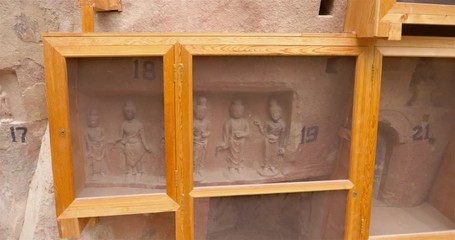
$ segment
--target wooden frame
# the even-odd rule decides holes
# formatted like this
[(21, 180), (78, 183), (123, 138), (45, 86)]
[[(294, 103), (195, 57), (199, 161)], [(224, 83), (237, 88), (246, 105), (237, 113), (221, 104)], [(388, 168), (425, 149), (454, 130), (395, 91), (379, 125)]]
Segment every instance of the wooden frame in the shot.
[(455, 6), (451, 5), (429, 4), (396, 2), (396, 0), (350, 0), (349, 2), (345, 25), (345, 32), (355, 32), (360, 37), (386, 37), (390, 40), (400, 40), (402, 33), (402, 24), (409, 24), (445, 25), (455, 25)]
[[(175, 137), (174, 118), (174, 86), (173, 75), (174, 48), (173, 44), (159, 43), (152, 45), (138, 41), (133, 44), (134, 38), (121, 39), (116, 43), (102, 41), (97, 43), (92, 42), (93, 38), (87, 37), (56, 37), (44, 36), (44, 44), (47, 96), (50, 131), (51, 148), (52, 152), (54, 184), (56, 204), (56, 212), (59, 225), (60, 236), (67, 238), (79, 237), (82, 230), (90, 217), (159, 212), (175, 212), (179, 206), (176, 202), (177, 190), (175, 183), (177, 182), (175, 174), (175, 148), (174, 141)], [(96, 57), (126, 57), (149, 56), (162, 56), (164, 64), (164, 97), (165, 107), (164, 120), (166, 124), (165, 137), (167, 143), (165, 148), (166, 164), (166, 193), (158, 194), (87, 198), (78, 199), (75, 195), (73, 177), (71, 147), (71, 133), (77, 134), (79, 129), (70, 129), (70, 105), (69, 98), (74, 96), (67, 96), (71, 93), (67, 75), (66, 58), (83, 57)]]
[[(440, 58), (455, 58), (455, 39), (451, 38), (411, 37), (406, 37), (399, 41), (394, 41), (378, 40), (375, 44), (376, 51), (375, 64), (375, 68), (378, 69), (376, 76), (377, 79), (381, 81), (382, 66), (383, 58), (386, 57), (417, 57)], [(455, 235), (455, 230), (447, 231), (409, 234), (400, 234), (377, 236), (372, 236), (368, 239), (388, 239), (392, 240), (399, 239), (453, 239)], [(364, 173), (366, 178), (370, 179), (370, 188), (372, 185), (374, 173), (374, 168), (367, 168)], [(371, 213), (372, 197), (372, 192), (369, 188), (367, 193), (371, 198), (367, 200), (366, 209), (364, 210)], [(365, 231), (367, 232), (366, 236), (369, 236), (370, 217), (365, 220)]]
[[(362, 170), (364, 162), (373, 162), (375, 150), (375, 141), (364, 141), (364, 136), (368, 136), (368, 139), (375, 139), (376, 127), (375, 116), (377, 116), (379, 101), (379, 82), (372, 74), (374, 50), (371, 41), (360, 41), (349, 36), (336, 35), (282, 36), (275, 34), (267, 38), (246, 36), (222, 37), (206, 37), (197, 41), (185, 38), (180, 40), (181, 50), (176, 50), (182, 69), (182, 78), (177, 85), (177, 96), (182, 96), (183, 106), (178, 107), (177, 114), (183, 116), (177, 123), (178, 128), (182, 129), (182, 133), (176, 136), (183, 141), (182, 148), (183, 156), (181, 169), (184, 181), (181, 190), (184, 194), (185, 207), (182, 209), (185, 221), (178, 223), (183, 225), (185, 239), (193, 239), (194, 212), (193, 205), (193, 198), (205, 197), (238, 196), (261, 194), (292, 193), (301, 192), (349, 189), (345, 238), (350, 239), (356, 239), (367, 238), (360, 232), (362, 219), (367, 217), (359, 213), (361, 208), (360, 201), (365, 198), (364, 190), (367, 186), (364, 181)], [(353, 56), (357, 58), (355, 84), (350, 167), (350, 176), (348, 180), (313, 182), (315, 183), (304, 182), (289, 184), (265, 184), (241, 186), (215, 187), (193, 187), (192, 140), (192, 60), (192, 56)]]
[[(361, 40), (349, 34), (206, 34), (149, 34), (53, 33), (44, 35), (44, 45), (49, 116), (53, 163), (56, 211), (61, 237), (78, 237), (91, 217), (160, 212), (176, 212), (176, 239), (193, 239), (193, 229), (194, 221), (193, 198), (305, 192), (348, 190), (348, 199), (345, 232), (345, 239), (368, 239), (370, 219), (372, 188), (379, 106), (382, 63), (383, 56), (431, 57), (455, 57), (455, 40), (448, 38), (404, 38), (400, 41), (391, 42), (380, 40)], [(204, 187), (193, 187), (192, 142), (192, 72), (193, 56), (351, 56), (356, 58), (353, 112), (351, 142), (349, 179), (328, 181)], [(71, 131), (69, 123), (69, 103), (66, 58), (75, 57), (108, 57), (137, 57), (146, 56), (162, 56), (164, 63), (165, 85), (165, 123), (169, 126), (166, 131), (166, 142), (176, 143), (166, 145), (167, 167), (167, 193), (80, 199), (76, 198), (73, 190), (71, 156)], [(437, 237), (448, 239), (453, 236), (453, 231), (430, 234), (418, 234), (415, 239), (433, 239)], [(390, 239), (402, 239), (403, 236), (390, 236)]]

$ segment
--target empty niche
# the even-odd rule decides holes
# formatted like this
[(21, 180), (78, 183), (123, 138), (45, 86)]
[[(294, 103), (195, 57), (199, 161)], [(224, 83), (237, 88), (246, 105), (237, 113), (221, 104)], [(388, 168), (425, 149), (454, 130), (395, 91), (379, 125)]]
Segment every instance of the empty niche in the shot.
[(252, 239), (272, 240), (279, 239), (300, 239), (304, 240), (317, 239), (343, 239), (346, 203), (346, 191), (338, 192), (299, 193), (287, 194), (275, 194), (256, 196), (226, 197), (201, 199), (195, 199), (195, 239), (202, 240), (233, 239), (243, 240)]
[(336, 0), (321, 0), (320, 5), (319, 12), (319, 16), (328, 16), (332, 15), (332, 11), (334, 6), (334, 1)]
[(161, 240), (175, 240), (175, 213), (153, 213), (151, 214), (142, 214), (118, 216), (99, 217), (99, 221), (94, 227), (89, 227), (85, 230), (84, 234), (96, 239), (138, 239)]

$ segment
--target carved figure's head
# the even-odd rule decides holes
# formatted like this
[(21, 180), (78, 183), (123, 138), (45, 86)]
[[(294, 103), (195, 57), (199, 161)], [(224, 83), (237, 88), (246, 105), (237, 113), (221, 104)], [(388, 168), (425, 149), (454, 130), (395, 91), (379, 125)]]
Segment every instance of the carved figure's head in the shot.
[(99, 123), (99, 114), (97, 110), (96, 109), (92, 109), (89, 113), (88, 117), (87, 118), (87, 123), (88, 127), (98, 127)]
[(130, 101), (128, 101), (124, 104), (123, 113), (126, 120), (131, 120), (135, 119), (136, 109), (135, 105)]
[(197, 103), (195, 107), (194, 112), (195, 118), (199, 120), (203, 120), (205, 118), (207, 110), (207, 105), (206, 107), (207, 101), (208, 100), (204, 97), (199, 97), (197, 101)]
[(230, 108), (230, 114), (232, 118), (237, 119), (238, 119), (242, 117), (244, 112), (244, 106), (241, 100), (239, 99), (232, 101)]
[(269, 112), (270, 116), (274, 122), (276, 122), (281, 119), (281, 115), (282, 111), (281, 107), (280, 107), (275, 99), (271, 99), (269, 102)]

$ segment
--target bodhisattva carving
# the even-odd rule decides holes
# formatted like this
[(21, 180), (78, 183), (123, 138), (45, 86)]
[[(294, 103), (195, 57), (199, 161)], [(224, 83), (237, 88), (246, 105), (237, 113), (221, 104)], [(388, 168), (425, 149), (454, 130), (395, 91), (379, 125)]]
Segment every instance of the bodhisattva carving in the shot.
[(12, 113), (10, 109), (8, 97), (7, 93), (3, 90), (1, 84), (0, 86), (0, 122), (8, 122), (12, 121)]
[(264, 137), (265, 147), (264, 160), (261, 167), (258, 171), (259, 174), (265, 176), (272, 176), (276, 175), (280, 173), (280, 169), (282, 165), (284, 160), (285, 148), (285, 135), (286, 125), (282, 118), (282, 109), (278, 104), (276, 100), (272, 99), (269, 103), (269, 111), (270, 119), (266, 122), (265, 126), (260, 123), (260, 121), (256, 120), (254, 122), (255, 125), (258, 126), (259, 130)]
[(244, 111), (244, 106), (241, 100), (236, 100), (231, 103), (230, 110), (230, 119), (225, 122), (223, 132), (223, 141), (216, 148), (216, 152), (223, 150), (229, 150), (229, 154), (226, 160), (228, 164), (228, 168), (230, 173), (234, 173), (234, 168), (238, 175), (240, 174), (240, 170), (245, 159), (245, 145), (246, 139), (250, 134), (248, 121), (243, 117)]
[(124, 121), (121, 126), (121, 139), (117, 141), (123, 145), (123, 149), (126, 161), (127, 176), (136, 176), (140, 177), (144, 171), (143, 166), (143, 159), (147, 152), (152, 153), (151, 147), (147, 144), (144, 133), (144, 128), (142, 123), (136, 119), (136, 109), (135, 105), (131, 101), (127, 101), (124, 105), (123, 109)]
[(205, 97), (200, 97), (197, 102), (194, 112), (193, 129), (193, 141), (194, 147), (193, 147), (195, 175), (199, 177), (202, 177), (201, 171), (204, 166), (205, 155), (207, 150), (208, 137), (210, 134), (209, 127), (211, 122), (206, 118), (207, 106), (207, 101)]
[(84, 135), (84, 138), (87, 152), (86, 153), (87, 159), (91, 167), (91, 173), (93, 176), (98, 175), (104, 175), (103, 166), (105, 162), (107, 151), (106, 145), (105, 141), (104, 128), (99, 126), (99, 114), (97, 110), (94, 109), (89, 112), (87, 119), (87, 129)]

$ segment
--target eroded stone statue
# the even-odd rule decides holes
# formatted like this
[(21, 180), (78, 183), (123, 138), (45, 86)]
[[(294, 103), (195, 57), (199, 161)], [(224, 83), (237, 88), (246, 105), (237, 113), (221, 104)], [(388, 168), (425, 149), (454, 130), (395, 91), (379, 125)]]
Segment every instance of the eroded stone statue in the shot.
[(195, 174), (199, 177), (202, 177), (201, 170), (204, 166), (205, 155), (207, 150), (208, 137), (210, 134), (209, 128), (210, 126), (210, 120), (206, 119), (207, 107), (207, 100), (203, 97), (199, 97), (196, 105), (194, 110), (193, 131), (193, 152), (194, 158), (193, 156)]
[(91, 175), (104, 175), (103, 166), (105, 162), (107, 151), (105, 140), (104, 129), (103, 127), (99, 126), (99, 115), (98, 110), (94, 109), (89, 112), (87, 119), (87, 128), (84, 137), (87, 152), (86, 153), (87, 160), (91, 167)]
[(0, 122), (8, 122), (12, 121), (12, 113), (10, 109), (8, 97), (8, 94), (3, 90), (1, 84), (0, 86)]
[(127, 175), (136, 175), (140, 176), (144, 172), (143, 165), (143, 159), (147, 152), (152, 153), (151, 147), (147, 144), (144, 133), (144, 129), (143, 125), (140, 121), (136, 119), (136, 109), (135, 105), (131, 101), (127, 101), (124, 105), (123, 109), (124, 121), (121, 126), (121, 132), (122, 136), (120, 140), (118, 140), (123, 146), (124, 153), (126, 161)]
[(257, 171), (261, 175), (268, 176), (272, 176), (276, 175), (280, 173), (280, 169), (282, 165), (284, 160), (285, 148), (285, 135), (286, 125), (282, 118), (282, 110), (275, 99), (271, 99), (269, 103), (269, 111), (270, 119), (263, 125), (257, 120), (253, 121), (255, 125), (258, 126), (259, 130), (264, 137), (265, 149), (264, 156), (264, 160), (261, 167), (263, 167)]
[(216, 148), (216, 153), (220, 150), (228, 150), (229, 154), (226, 160), (228, 164), (228, 168), (230, 173), (234, 173), (234, 168), (237, 173), (240, 173), (240, 170), (245, 159), (245, 145), (246, 139), (250, 134), (248, 121), (243, 117), (244, 111), (244, 106), (241, 100), (238, 99), (232, 102), (230, 108), (230, 119), (225, 122), (223, 132), (223, 141)]

